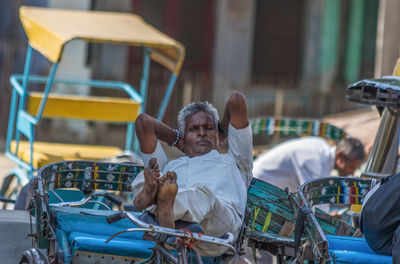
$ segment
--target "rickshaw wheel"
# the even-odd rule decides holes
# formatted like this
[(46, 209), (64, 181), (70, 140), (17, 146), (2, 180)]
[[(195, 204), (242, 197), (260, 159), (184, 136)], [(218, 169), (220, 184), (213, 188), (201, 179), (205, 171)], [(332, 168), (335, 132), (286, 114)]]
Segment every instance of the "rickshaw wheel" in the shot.
[[(1, 187), (0, 194), (1, 197), (9, 199), (13, 199), (15, 200), (18, 194), (18, 193), (22, 187), (18, 180), (18, 178), (16, 174), (10, 174), (4, 178), (3, 183)], [(2, 208), (3, 209), (13, 209), (8, 207), (9, 203), (4, 202)]]
[(20, 262), (20, 264), (47, 264), (49, 263), (47, 257), (43, 255), (43, 253), (38, 250), (34, 248), (30, 248), (32, 249), (25, 250), (23, 254), (23, 256)]

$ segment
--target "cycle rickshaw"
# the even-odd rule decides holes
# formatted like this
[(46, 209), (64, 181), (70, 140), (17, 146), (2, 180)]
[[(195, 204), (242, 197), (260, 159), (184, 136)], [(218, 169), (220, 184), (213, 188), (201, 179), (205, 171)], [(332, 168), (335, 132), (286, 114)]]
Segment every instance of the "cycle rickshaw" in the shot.
[[(153, 60), (164, 67), (169, 71), (170, 75), (157, 116), (158, 120), (163, 118), (185, 55), (185, 49), (181, 44), (154, 28), (137, 15), (125, 13), (52, 9), (23, 6), (19, 9), (21, 22), (29, 40), (23, 74), (15, 74), (10, 77), (10, 81), (13, 88), (12, 93), (6, 144), (6, 156), (15, 162), (19, 166), (6, 176), (0, 191), (0, 198), (7, 198), (14, 197), (19, 188), (27, 182), (37, 170), (49, 163), (66, 160), (101, 160), (105, 158), (115, 157), (123, 152), (122, 148), (110, 146), (73, 145), (49, 142), (37, 142), (35, 138), (38, 125), (42, 119), (73, 119), (126, 125), (125, 151), (132, 151), (134, 139), (134, 123), (138, 114), (146, 110), (146, 106), (150, 67)], [(63, 54), (64, 47), (70, 41), (77, 39), (92, 43), (103, 43), (135, 46), (143, 49), (143, 65), (139, 93), (131, 85), (118, 81), (62, 79), (55, 78), (58, 66)], [(55, 94), (52, 87), (57, 84), (71, 85), (79, 87), (84, 86), (93, 89), (111, 89), (113, 95), (121, 93), (121, 96), (82, 96), (71, 94)], [(51, 68), (48, 76), (37, 76), (31, 74), (32, 54), (34, 50), (38, 52), (51, 62)], [(34, 92), (31, 88), (33, 84), (42, 88), (43, 92)], [(7, 202), (11, 200), (2, 199)]]
[[(386, 76), (379, 79), (365, 79), (349, 85), (346, 92), (348, 100), (363, 104), (376, 106), (380, 111), (382, 115), (379, 129), (365, 170), (362, 174), (362, 178), (332, 178), (313, 180), (308, 182), (301, 186), (299, 193), (301, 204), (299, 210), (302, 220), (299, 224), (298, 238), (302, 237), (304, 242), (296, 244), (299, 248), (298, 262), (303, 262), (304, 252), (306, 244), (313, 249), (313, 259), (319, 263), (392, 263), (392, 257), (376, 254), (368, 245), (364, 238), (347, 236), (332, 236), (326, 234), (316, 219), (312, 209), (314, 205), (329, 203), (347, 205), (362, 204), (367, 194), (380, 180), (385, 179), (398, 171), (399, 121), (399, 113), (400, 106), (399, 102), (400, 90), (400, 59), (398, 59), (392, 76)], [(355, 214), (357, 220), (359, 215)]]
[[(34, 247), (25, 251), (20, 263), (179, 263), (186, 263), (190, 260), (196, 263), (218, 263), (222, 257), (201, 257), (194, 246), (198, 243), (208, 243), (227, 248), (228, 252), (234, 254), (235, 250), (233, 236), (229, 233), (224, 237), (219, 238), (202, 235), (203, 231), (199, 225), (178, 220), (175, 225), (179, 230), (160, 227), (152, 216), (146, 213), (134, 212), (128, 204), (123, 204), (117, 196), (131, 191), (131, 183), (138, 173), (144, 169), (141, 165), (84, 161), (65, 161), (47, 165), (39, 170), (38, 177), (34, 178), (34, 193), (30, 209), (31, 214), (36, 216), (36, 225), (32, 234)], [(49, 196), (52, 191), (71, 188), (82, 190), (87, 195), (79, 201), (67, 202), (57, 195)], [(93, 209), (78, 207), (91, 202), (102, 204), (102, 209)], [(109, 202), (104, 203), (91, 199), (97, 196), (104, 196)], [(118, 212), (112, 211), (112, 207), (125, 210)], [(45, 249), (45, 254), (39, 249)]]

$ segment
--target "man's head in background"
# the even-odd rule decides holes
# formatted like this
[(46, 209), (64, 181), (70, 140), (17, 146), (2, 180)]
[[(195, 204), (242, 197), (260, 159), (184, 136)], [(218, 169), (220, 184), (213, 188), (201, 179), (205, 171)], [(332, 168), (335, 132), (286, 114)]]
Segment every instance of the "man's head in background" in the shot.
[(344, 176), (353, 175), (355, 171), (359, 168), (364, 161), (366, 157), (364, 147), (362, 143), (358, 139), (354, 138), (347, 138), (340, 141), (337, 146), (335, 158), (335, 168), (338, 172), (340, 176)]

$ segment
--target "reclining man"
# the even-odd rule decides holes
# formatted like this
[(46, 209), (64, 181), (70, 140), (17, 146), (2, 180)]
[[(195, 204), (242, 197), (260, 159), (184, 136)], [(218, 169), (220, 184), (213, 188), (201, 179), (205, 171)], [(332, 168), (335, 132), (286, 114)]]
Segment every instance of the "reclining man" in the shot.
[[(175, 228), (175, 221), (179, 219), (198, 224), (204, 229), (205, 234), (218, 237), (229, 231), (237, 236), (243, 220), (246, 205), (247, 191), (252, 175), (252, 134), (247, 115), (247, 103), (244, 95), (238, 92), (233, 92), (226, 105), (223, 119), (219, 123), (217, 110), (210, 104), (206, 102), (190, 103), (179, 112), (178, 121), (179, 130), (173, 129), (146, 114), (141, 114), (136, 121), (136, 130), (145, 166), (144, 173), (138, 175), (132, 185), (135, 196), (134, 205), (138, 210), (148, 209), (153, 212), (160, 225), (166, 227)], [(175, 160), (168, 162), (159, 140), (179, 148), (186, 155)], [(219, 248), (208, 249), (204, 252), (199, 244), (200, 253), (212, 256), (221, 255), (225, 249)], [(219, 153), (219, 147), (227, 135), (229, 146), (228, 153), (224, 154)]]

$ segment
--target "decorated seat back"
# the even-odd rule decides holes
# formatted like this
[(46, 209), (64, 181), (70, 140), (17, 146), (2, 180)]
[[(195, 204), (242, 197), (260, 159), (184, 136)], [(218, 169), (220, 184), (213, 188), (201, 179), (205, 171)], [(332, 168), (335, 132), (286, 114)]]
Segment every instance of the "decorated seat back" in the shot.
[(346, 137), (346, 133), (341, 129), (337, 127), (327, 123), (322, 122), (319, 120), (311, 120), (291, 119), (287, 118), (281, 119), (277, 119), (270, 117), (263, 117), (250, 120), (250, 124), (252, 128), (253, 134), (254, 136), (259, 135), (271, 135), (294, 136), (317, 136), (337, 142)]
[(143, 170), (143, 166), (142, 165), (101, 162), (87, 161), (67, 161), (65, 162), (59, 162), (50, 164), (42, 168), (39, 172), (40, 177), (43, 181), (43, 186), (45, 190), (52, 190), (62, 188), (76, 188), (81, 190), (88, 189), (100, 189), (114, 191), (131, 191), (131, 184), (139, 172)]
[(254, 177), (248, 190), (247, 207), (248, 215), (246, 222), (247, 227), (251, 230), (275, 234), (279, 234), (286, 222), (290, 223), (294, 223), (294, 217), (293, 210), (290, 204), (285, 191), (275, 186), (255, 178)]
[[(298, 213), (305, 218), (304, 224), (298, 234), (304, 234), (313, 251), (314, 259), (320, 263), (330, 262), (329, 249), (328, 241), (325, 235), (330, 234), (334, 235), (343, 232), (339, 229), (345, 225), (340, 224), (340, 220), (331, 217), (331, 220), (327, 219), (326, 223), (320, 221), (321, 217), (318, 212), (313, 213), (312, 207), (317, 205), (324, 204), (357, 205), (361, 205), (366, 195), (370, 189), (372, 181), (367, 179), (344, 177), (328, 177), (311, 180), (305, 183), (300, 187), (299, 194), (301, 208)], [(331, 223), (333, 228), (330, 232), (327, 232), (328, 228), (322, 225)], [(346, 233), (351, 236), (356, 230), (350, 228)], [(317, 220), (317, 214), (319, 219)]]

